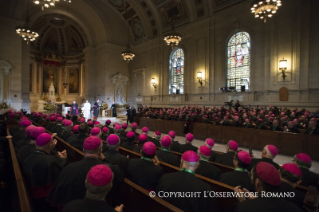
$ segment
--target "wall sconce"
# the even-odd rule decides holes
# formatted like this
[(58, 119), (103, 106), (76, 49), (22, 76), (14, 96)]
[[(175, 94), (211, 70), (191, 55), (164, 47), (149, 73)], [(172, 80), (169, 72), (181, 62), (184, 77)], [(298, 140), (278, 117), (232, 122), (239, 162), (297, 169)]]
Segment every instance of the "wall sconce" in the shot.
[(151, 84), (154, 88), (155, 89), (156, 89), (156, 85), (155, 78), (152, 78), (151, 80)]
[(287, 69), (287, 59), (286, 61), (283, 57), (283, 59), (279, 61), (279, 71), (280, 69), (282, 73), (282, 77), (285, 82), (285, 79), (287, 75), (286, 76), (285, 72)]
[(198, 81), (202, 87), (203, 82), (202, 77), (202, 72), (197, 72), (197, 77)]

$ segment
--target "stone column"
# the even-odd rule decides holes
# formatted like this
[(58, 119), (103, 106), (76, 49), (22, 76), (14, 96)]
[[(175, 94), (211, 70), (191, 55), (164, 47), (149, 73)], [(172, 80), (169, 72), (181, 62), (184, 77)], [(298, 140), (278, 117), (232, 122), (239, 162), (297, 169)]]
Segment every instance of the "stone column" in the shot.
[(8, 100), (10, 99), (9, 94), (10, 96), (9, 87), (9, 68), (5, 68), (5, 72), (4, 73), (5, 77), (4, 82), (4, 100)]

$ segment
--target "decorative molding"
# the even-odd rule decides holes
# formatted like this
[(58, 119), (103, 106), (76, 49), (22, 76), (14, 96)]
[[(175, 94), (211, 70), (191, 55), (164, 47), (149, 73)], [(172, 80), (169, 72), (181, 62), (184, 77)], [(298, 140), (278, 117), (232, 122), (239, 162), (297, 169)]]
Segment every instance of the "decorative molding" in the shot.
[(143, 76), (143, 80), (145, 77), (145, 68), (142, 68), (134, 70), (133, 69), (132, 74), (133, 74), (135, 79), (136, 79), (137, 75), (142, 74)]

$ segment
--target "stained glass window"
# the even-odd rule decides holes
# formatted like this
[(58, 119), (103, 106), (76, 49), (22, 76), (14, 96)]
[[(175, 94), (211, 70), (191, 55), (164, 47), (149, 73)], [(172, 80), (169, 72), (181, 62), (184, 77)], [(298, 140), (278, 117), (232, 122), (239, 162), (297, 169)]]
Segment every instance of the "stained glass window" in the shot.
[(169, 94), (183, 94), (184, 92), (184, 52), (181, 48), (177, 48), (172, 51), (170, 59), (170, 81)]
[(238, 32), (231, 37), (228, 43), (228, 55), (227, 53), (228, 58), (227, 79), (227, 86), (230, 90), (234, 89), (241, 92), (241, 86), (245, 86), (245, 90), (249, 90), (250, 88), (250, 43), (250, 35), (246, 32)]

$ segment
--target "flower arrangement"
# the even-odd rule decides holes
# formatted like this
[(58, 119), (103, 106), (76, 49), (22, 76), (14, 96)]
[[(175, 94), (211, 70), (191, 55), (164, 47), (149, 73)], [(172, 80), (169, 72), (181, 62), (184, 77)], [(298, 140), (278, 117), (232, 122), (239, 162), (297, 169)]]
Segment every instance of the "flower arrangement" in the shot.
[(51, 102), (47, 101), (46, 103), (45, 101), (44, 108), (44, 109), (50, 111), (54, 111), (56, 108), (55, 104)]
[(7, 102), (2, 102), (0, 105), (0, 109), (8, 109), (9, 108), (7, 104), (5, 103)]
[(123, 105), (121, 105), (117, 103), (115, 104), (116, 106), (116, 108), (122, 108)]
[(100, 110), (108, 110), (108, 104), (106, 103), (102, 103), (100, 108), (102, 109)]
[(123, 105), (123, 108), (127, 108), (131, 106), (130, 105), (126, 103)]

